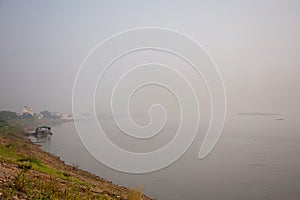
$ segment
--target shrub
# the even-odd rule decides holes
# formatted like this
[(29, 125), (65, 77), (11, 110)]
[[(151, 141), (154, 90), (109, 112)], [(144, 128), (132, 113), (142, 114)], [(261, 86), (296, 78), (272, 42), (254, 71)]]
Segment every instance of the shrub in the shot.
[(141, 200), (142, 198), (142, 189), (140, 188), (130, 188), (128, 191), (128, 192), (127, 196), (128, 200)]

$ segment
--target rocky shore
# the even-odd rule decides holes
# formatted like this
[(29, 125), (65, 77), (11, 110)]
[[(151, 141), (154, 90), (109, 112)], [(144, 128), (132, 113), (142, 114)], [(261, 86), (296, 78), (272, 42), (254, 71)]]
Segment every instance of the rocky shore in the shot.
[(58, 158), (42, 150), (38, 145), (33, 143), (26, 137), (23, 134), (22, 128), (10, 122), (0, 127), (0, 199), (84, 199), (133, 200), (151, 200), (143, 194), (141, 188), (127, 188), (114, 184), (109, 181), (96, 176), (88, 172), (66, 164)]

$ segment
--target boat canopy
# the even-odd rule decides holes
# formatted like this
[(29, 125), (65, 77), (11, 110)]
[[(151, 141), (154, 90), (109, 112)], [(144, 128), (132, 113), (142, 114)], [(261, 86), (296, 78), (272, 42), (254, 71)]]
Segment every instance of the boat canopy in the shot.
[(40, 127), (36, 127), (36, 132), (37, 132), (41, 129), (46, 129), (50, 131), (51, 129), (51, 127), (47, 126), (38, 126)]

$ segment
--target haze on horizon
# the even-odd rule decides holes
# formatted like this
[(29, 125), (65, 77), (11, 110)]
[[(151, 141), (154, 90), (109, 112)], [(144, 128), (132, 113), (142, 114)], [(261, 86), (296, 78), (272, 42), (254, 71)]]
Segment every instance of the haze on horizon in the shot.
[[(77, 72), (85, 58), (94, 47), (111, 36), (127, 30), (143, 27), (159, 27), (179, 31), (191, 37), (203, 46), (219, 69), (226, 89), (227, 103), (226, 107), (222, 85), (222, 81), (206, 74), (211, 86), (218, 86), (214, 93), (216, 101), (210, 101), (209, 94), (204, 82), (191, 64), (167, 51), (155, 51), (149, 48), (161, 45), (192, 55), (187, 57), (200, 62), (207, 73), (213, 66), (205, 53), (197, 48), (191, 49), (197, 45), (161, 32), (134, 32), (132, 38), (125, 37), (110, 46), (106, 46), (90, 56), (87, 62), (88, 70), (84, 69), (75, 99), (75, 113), (96, 111), (98, 117), (53, 125), (53, 136), (42, 145), (43, 149), (57, 156), (64, 161), (118, 184), (128, 187), (141, 186), (146, 194), (156, 199), (245, 199), (294, 199), (300, 195), (300, 158), (299, 94), (300, 78), (300, 0), (224, 1), (169, 1), (70, 1), (32, 1), (0, 0), (0, 109), (20, 112), (26, 104), (36, 113), (45, 110), (63, 113), (72, 113), (72, 91)], [(91, 88), (101, 71), (107, 64), (111, 54), (123, 52), (134, 49), (136, 39), (150, 49), (130, 53), (113, 63), (108, 69), (96, 88)], [(174, 93), (167, 87), (159, 86), (157, 79), (176, 88)], [(115, 99), (110, 102), (114, 86), (118, 86)], [(150, 64), (141, 70), (132, 67)], [(144, 86), (142, 81), (154, 83)], [(182, 78), (175, 71), (182, 73), (186, 79)], [(165, 110), (153, 105), (163, 105)], [(159, 64), (168, 65), (173, 71)], [(128, 102), (128, 94), (134, 94)], [(176, 101), (179, 95), (183, 103)], [(194, 94), (199, 102), (193, 100)], [(130, 109), (130, 117), (126, 115)]]
[(83, 60), (94, 46), (108, 37), (121, 31), (127, 30), (138, 27), (161, 27), (177, 30), (192, 37), (204, 46), (219, 68), (223, 77), (227, 93), (229, 114), (248, 112), (280, 113), (292, 116), (294, 120), (298, 121), (300, 96), (299, 92), (300, 56), (300, 1), (275, 1), (267, 0), (250, 2), (234, 1), (221, 2), (217, 1), (187, 1), (183, 2), (175, 1), (153, 1), (149, 2), (131, 1), (124, 2), (112, 1), (75, 2), (71, 1), (0, 1), (0, 98), (0, 110), (11, 110), (19, 112), (24, 105), (28, 105), (36, 112), (47, 109), (52, 111), (71, 112), (72, 89), (76, 73)]

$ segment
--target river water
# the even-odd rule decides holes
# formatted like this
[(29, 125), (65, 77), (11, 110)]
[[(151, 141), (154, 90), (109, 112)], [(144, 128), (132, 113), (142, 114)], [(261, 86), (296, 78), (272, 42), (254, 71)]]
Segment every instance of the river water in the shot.
[[(194, 200), (205, 199), (203, 200), (266, 199), (300, 199), (300, 129), (297, 122), (292, 122), (287, 119), (281, 120), (276, 120), (276, 116), (266, 116), (236, 115), (231, 118), (230, 123), (226, 123), (221, 137), (213, 151), (207, 158), (200, 160), (197, 158), (203, 135), (198, 136), (188, 151), (176, 162), (171, 166), (155, 172), (144, 174), (129, 174), (116, 171), (105, 166), (93, 158), (85, 149), (78, 136), (73, 122), (63, 123), (53, 127), (53, 135), (51, 139), (42, 144), (42, 148), (47, 151), (58, 156), (69, 164), (74, 165), (120, 185), (128, 187), (138, 186), (143, 188), (144, 193), (153, 198), (164, 200), (180, 200), (185, 199)], [(78, 122), (88, 127), (90, 122), (88, 120)]]

